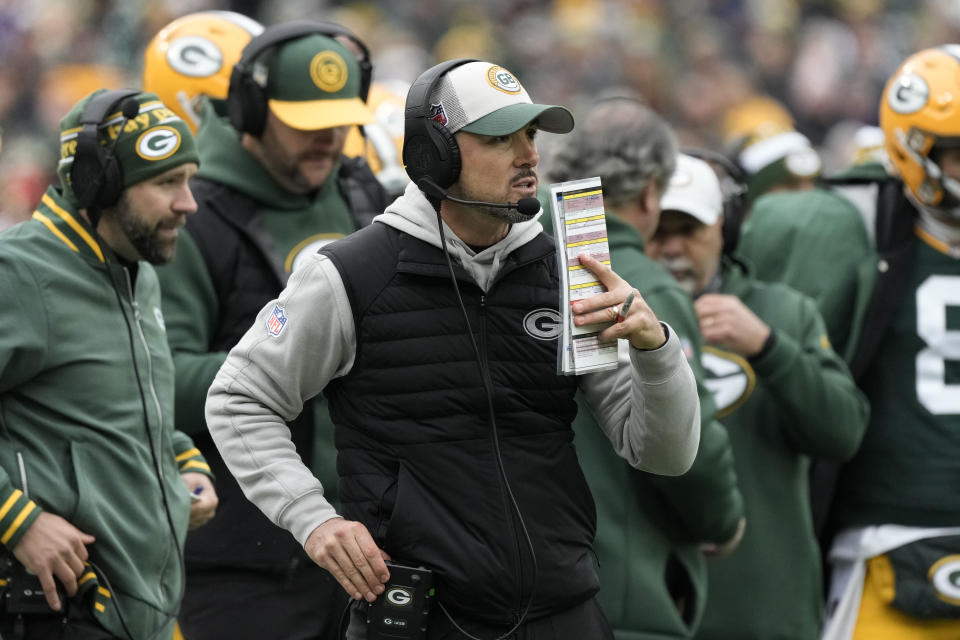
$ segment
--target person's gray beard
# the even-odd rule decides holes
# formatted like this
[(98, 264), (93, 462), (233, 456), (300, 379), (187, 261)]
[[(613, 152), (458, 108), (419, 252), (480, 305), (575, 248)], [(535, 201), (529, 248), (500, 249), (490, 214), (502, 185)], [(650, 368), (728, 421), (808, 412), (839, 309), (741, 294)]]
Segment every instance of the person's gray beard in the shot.
[(688, 275), (682, 278), (674, 278), (678, 285), (691, 296), (696, 295), (696, 283), (693, 274), (691, 261), (684, 257), (681, 257), (672, 259), (660, 258), (657, 262), (674, 277), (673, 271), (686, 271)]

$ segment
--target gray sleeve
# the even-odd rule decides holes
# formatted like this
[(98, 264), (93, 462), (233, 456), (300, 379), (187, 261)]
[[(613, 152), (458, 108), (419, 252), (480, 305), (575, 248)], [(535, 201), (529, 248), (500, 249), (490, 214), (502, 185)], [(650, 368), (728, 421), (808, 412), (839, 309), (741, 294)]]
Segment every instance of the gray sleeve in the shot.
[(254, 324), (227, 356), (207, 394), (206, 417), (208, 428), (225, 462), (246, 496), (276, 524), (290, 531), (302, 545), (315, 527), (338, 515), (324, 497), (322, 485), (298, 455), (286, 423), (298, 416), (305, 402), (320, 393), (330, 380), (346, 374), (353, 365), (356, 338), (351, 307), (336, 267), (324, 256), (318, 254), (293, 274), (278, 299), (270, 302), (260, 311)]
[(601, 427), (618, 454), (637, 469), (663, 475), (679, 475), (685, 473), (693, 463), (698, 448), (700, 432), (700, 408), (695, 379), (675, 332), (669, 329), (667, 343), (655, 350), (643, 351), (628, 347), (629, 359), (614, 370), (588, 374), (581, 377), (580, 385)]

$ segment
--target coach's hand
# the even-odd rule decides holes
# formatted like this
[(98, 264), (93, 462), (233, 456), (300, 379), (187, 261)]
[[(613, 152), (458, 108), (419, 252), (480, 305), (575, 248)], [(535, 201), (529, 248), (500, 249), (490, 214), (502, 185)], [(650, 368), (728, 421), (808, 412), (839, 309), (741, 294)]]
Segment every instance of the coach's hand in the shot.
[[(594, 274), (599, 282), (605, 286), (607, 291), (575, 302), (571, 305), (576, 326), (582, 326), (597, 323), (613, 323), (598, 334), (598, 339), (602, 342), (618, 339), (627, 339), (634, 348), (641, 350), (653, 350), (665, 345), (667, 338), (664, 329), (653, 311), (634, 288), (605, 264), (588, 253), (584, 253), (579, 256), (580, 264)], [(628, 310), (624, 310), (624, 301), (633, 291), (632, 302)]]
[(372, 603), (384, 590), (383, 584), (389, 580), (389, 572), (384, 561), (390, 559), (389, 555), (379, 549), (366, 528), (362, 523), (337, 517), (324, 522), (313, 530), (306, 541), (304, 547), (308, 555), (320, 566), (329, 571), (351, 597), (357, 600), (363, 598)]
[(207, 475), (197, 472), (187, 472), (180, 474), (188, 491), (192, 495), (189, 514), (188, 529), (193, 530), (205, 524), (214, 517), (219, 501), (214, 485)]
[(45, 511), (37, 517), (14, 548), (13, 553), (17, 560), (29, 571), (37, 576), (42, 586), (48, 605), (55, 611), (61, 610), (61, 603), (58, 597), (54, 578), (59, 580), (70, 597), (74, 596), (78, 588), (77, 579), (85, 570), (84, 562), (88, 559), (87, 545), (95, 541), (94, 536), (84, 533), (62, 517)]

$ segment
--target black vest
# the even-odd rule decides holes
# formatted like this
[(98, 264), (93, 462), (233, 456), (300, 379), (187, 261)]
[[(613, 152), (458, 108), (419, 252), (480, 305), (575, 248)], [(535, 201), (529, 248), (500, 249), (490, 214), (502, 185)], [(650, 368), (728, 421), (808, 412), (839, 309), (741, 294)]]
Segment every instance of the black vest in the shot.
[[(542, 234), (507, 257), (495, 282), (485, 294), (457, 264), (457, 280), (483, 366), (481, 373), (442, 251), (384, 224), (376, 224), (320, 250), (334, 261), (344, 281), (357, 328), (356, 361), (349, 374), (328, 384), (326, 391), (336, 429), (342, 514), (365, 524), (380, 545), (394, 558), (425, 565), (437, 572), (439, 600), (462, 616), (497, 624), (512, 624), (526, 603), (534, 580), (529, 548), (508, 491), (512, 491), (536, 554), (536, 584), (531, 619), (583, 602), (599, 589), (590, 551), (595, 527), (595, 508), (577, 460), (570, 424), (576, 412), (576, 378), (557, 375), (557, 336), (547, 337), (530, 327), (546, 313), (556, 320), (560, 286), (553, 240)], [(490, 384), (496, 429), (492, 429), (485, 383)], [(502, 480), (501, 465), (510, 487)]]
[[(259, 311), (268, 301), (277, 297), (286, 284), (287, 274), (259, 215), (256, 201), (223, 184), (196, 177), (190, 185), (198, 205), (197, 213), (188, 217), (186, 226), (202, 254), (216, 292), (219, 305), (219, 319), (209, 347), (209, 351), (229, 351), (253, 324)], [(301, 563), (311, 562), (297, 541), (286, 531), (273, 524), (259, 509), (249, 502), (223, 461), (208, 433), (194, 435), (194, 442), (203, 453), (215, 476), (220, 502), (215, 519), (188, 535), (185, 553), (186, 565), (193, 570), (200, 568), (252, 568), (261, 570), (287, 572)], [(385, 192), (363, 160), (344, 158), (336, 181), (358, 227), (367, 225), (390, 202)], [(306, 465), (311, 464), (313, 441), (313, 407), (307, 403), (302, 414), (289, 424), (294, 442)]]

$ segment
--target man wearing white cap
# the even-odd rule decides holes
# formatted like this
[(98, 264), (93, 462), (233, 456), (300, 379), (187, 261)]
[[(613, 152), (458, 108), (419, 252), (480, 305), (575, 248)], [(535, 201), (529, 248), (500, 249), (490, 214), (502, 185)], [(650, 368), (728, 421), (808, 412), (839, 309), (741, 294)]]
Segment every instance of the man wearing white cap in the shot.
[(714, 169), (702, 161), (683, 154), (661, 203), (661, 218), (647, 253), (664, 265), (693, 297), (704, 341), (703, 358), (708, 387), (713, 391), (719, 415), (730, 436), (748, 524), (741, 545), (728, 557), (710, 561), (707, 606), (698, 638), (813, 638), (818, 634), (822, 613), (821, 565), (807, 498), (809, 455), (843, 461), (854, 454), (866, 427), (868, 407), (840, 357), (832, 350), (821, 318), (812, 299), (782, 285), (759, 283), (736, 258), (722, 257), (722, 194)]
[[(623, 367), (586, 376), (557, 375), (560, 285), (555, 245), (538, 224), (536, 132), (567, 133), (574, 118), (562, 107), (533, 104), (515, 76), (500, 66), (478, 60), (453, 60), (429, 69), (412, 86), (406, 100), (404, 160), (413, 183), (371, 226), (325, 248), (292, 276), (286, 291), (263, 309), (257, 323), (229, 354), (208, 395), (207, 418), (214, 438), (248, 497), (279, 525), (288, 529), (356, 601), (347, 637), (373, 639), (399, 619), (416, 630), (422, 603), (404, 609), (416, 589), (390, 561), (431, 570), (435, 595), (422, 638), (517, 636), (547, 639), (612, 638), (609, 625), (593, 597), (599, 589), (591, 549), (596, 514), (572, 444), (576, 391), (583, 391), (615, 449), (635, 466), (655, 473), (681, 474), (691, 465), (699, 439), (699, 407), (694, 379), (676, 337), (638, 296), (620, 322), (614, 322), (631, 287), (599, 260), (581, 255), (579, 265), (593, 272), (608, 291), (571, 305), (576, 325), (607, 322), (599, 340), (625, 339)], [(322, 486), (298, 458), (283, 425), (308, 399), (322, 392), (329, 400), (336, 431), (341, 507), (337, 512), (324, 499)], [(391, 613), (367, 615), (363, 599)]]

